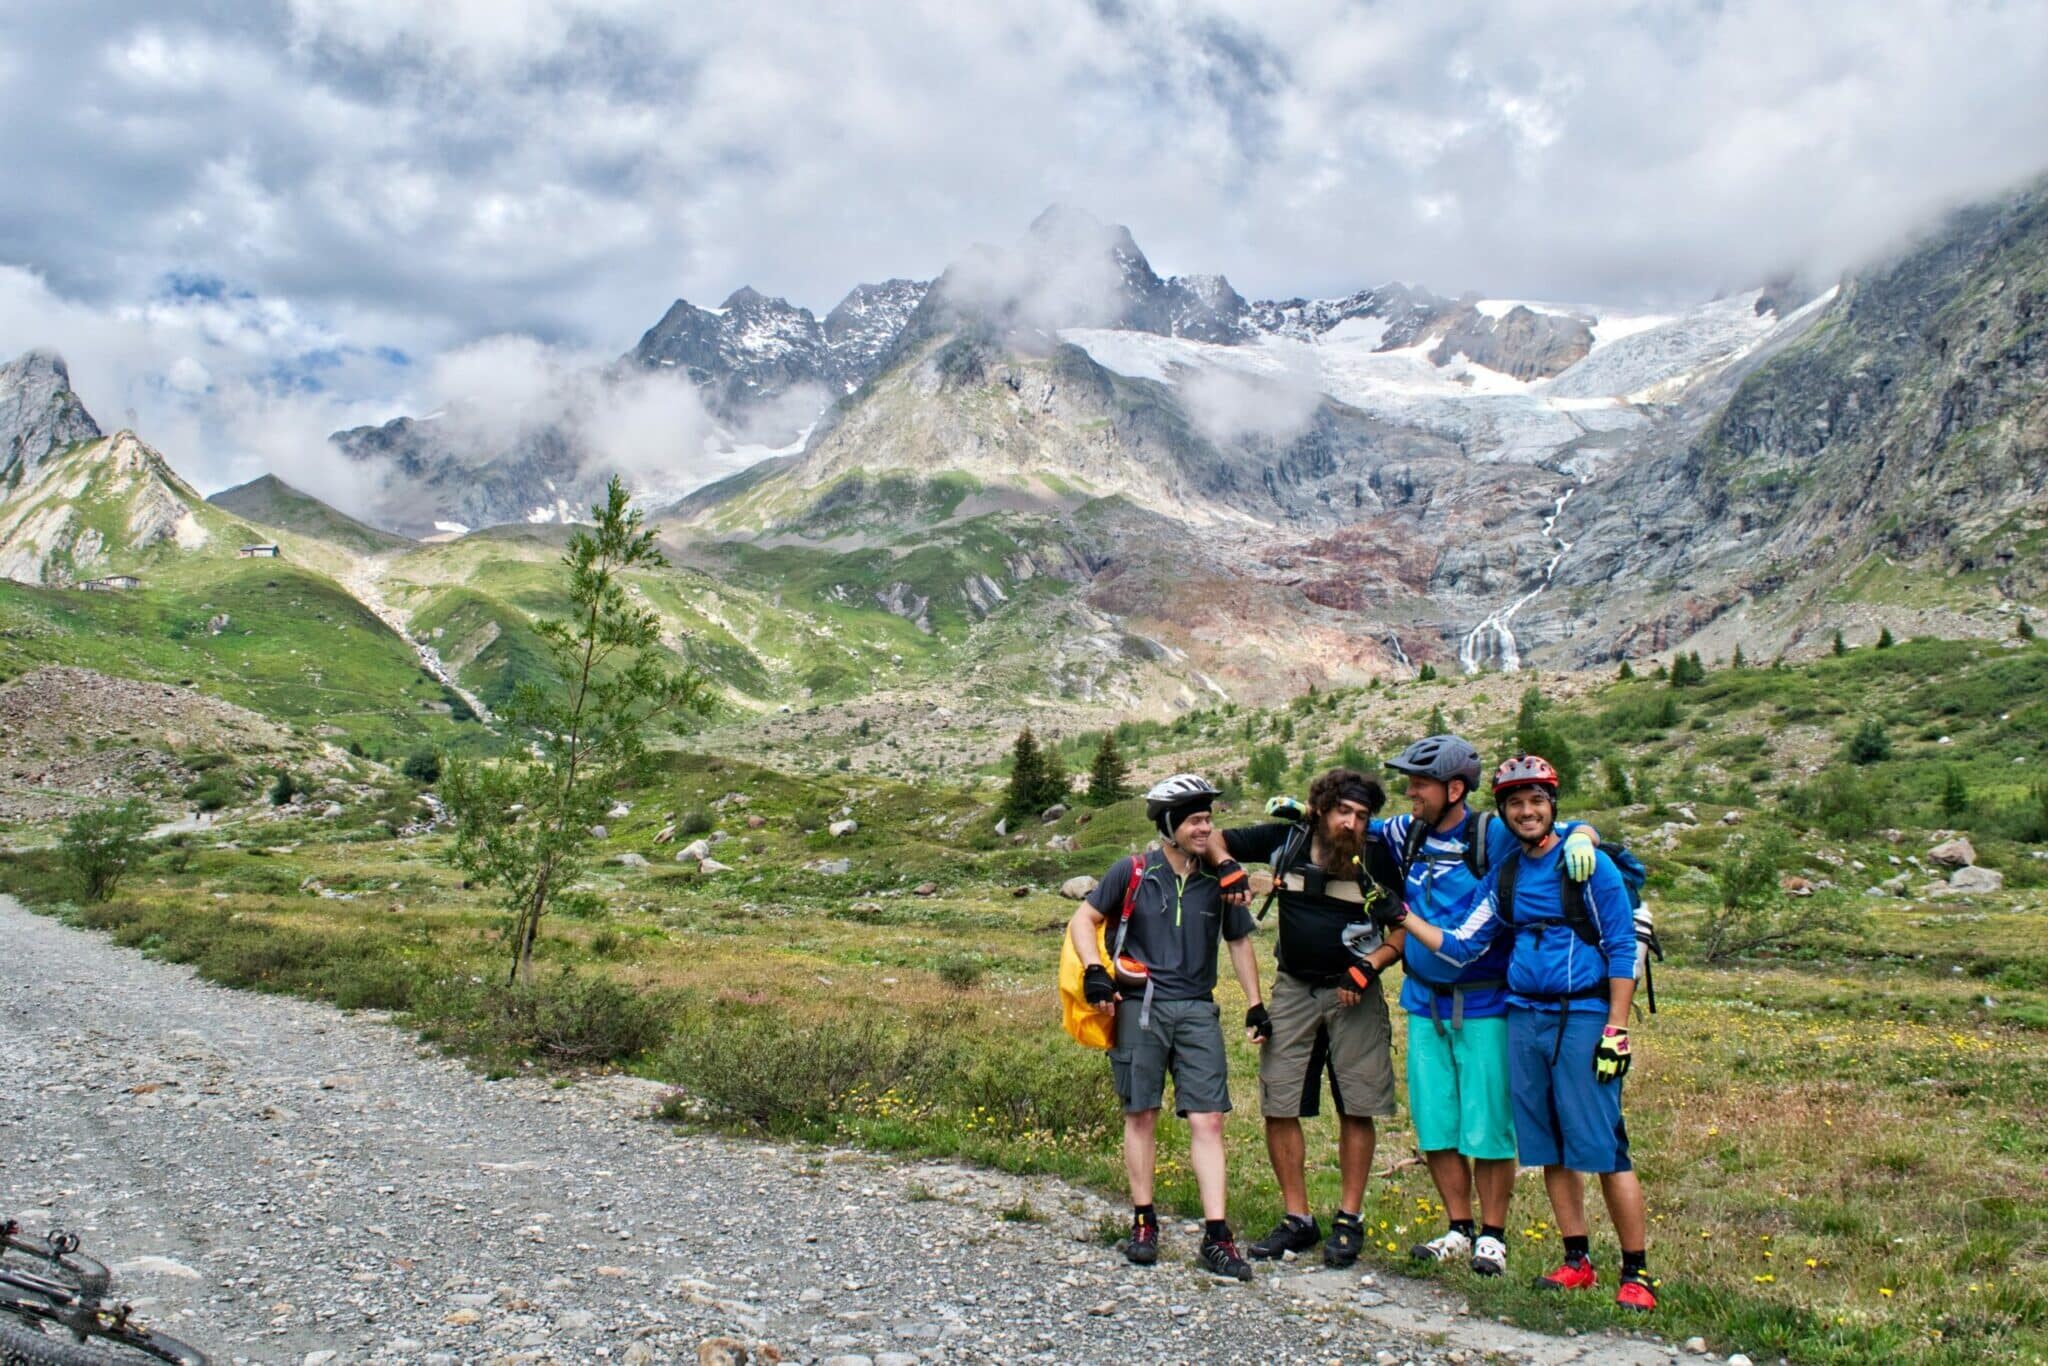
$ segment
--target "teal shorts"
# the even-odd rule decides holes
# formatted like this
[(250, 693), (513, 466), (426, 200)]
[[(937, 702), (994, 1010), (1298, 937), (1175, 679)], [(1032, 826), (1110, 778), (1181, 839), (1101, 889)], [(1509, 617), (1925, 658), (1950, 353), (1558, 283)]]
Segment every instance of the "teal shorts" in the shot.
[(1418, 1146), (1425, 1153), (1452, 1149), (1472, 1159), (1515, 1159), (1517, 1152), (1510, 1082), (1507, 1020), (1502, 1017), (1466, 1018), (1458, 1030), (1446, 1025), (1441, 1036), (1431, 1018), (1408, 1015), (1407, 1070), (1410, 1108)]

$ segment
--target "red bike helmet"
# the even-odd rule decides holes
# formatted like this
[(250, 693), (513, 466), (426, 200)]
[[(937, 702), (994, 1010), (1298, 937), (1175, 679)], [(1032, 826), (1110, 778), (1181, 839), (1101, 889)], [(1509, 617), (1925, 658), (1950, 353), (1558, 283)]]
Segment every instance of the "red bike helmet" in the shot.
[(1540, 756), (1523, 755), (1505, 761), (1495, 771), (1492, 781), (1492, 792), (1497, 808), (1509, 793), (1520, 788), (1539, 787), (1546, 790), (1554, 806), (1559, 796), (1559, 778), (1553, 766)]

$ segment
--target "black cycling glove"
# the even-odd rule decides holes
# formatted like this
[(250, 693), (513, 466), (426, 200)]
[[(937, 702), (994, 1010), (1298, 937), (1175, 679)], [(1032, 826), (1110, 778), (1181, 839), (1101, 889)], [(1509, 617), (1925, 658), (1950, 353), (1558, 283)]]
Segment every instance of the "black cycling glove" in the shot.
[(1083, 996), (1089, 1004), (1098, 1006), (1113, 1003), (1117, 994), (1115, 983), (1104, 966), (1098, 964), (1087, 966), (1084, 971), (1083, 984)]

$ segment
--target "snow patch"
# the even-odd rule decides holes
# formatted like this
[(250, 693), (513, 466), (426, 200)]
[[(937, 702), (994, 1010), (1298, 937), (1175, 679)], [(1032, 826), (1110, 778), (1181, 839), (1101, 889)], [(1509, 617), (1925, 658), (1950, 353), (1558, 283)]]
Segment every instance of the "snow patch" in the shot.
[(459, 537), (468, 535), (471, 529), (467, 526), (458, 522), (437, 520), (433, 524), (436, 531), (452, 536)]

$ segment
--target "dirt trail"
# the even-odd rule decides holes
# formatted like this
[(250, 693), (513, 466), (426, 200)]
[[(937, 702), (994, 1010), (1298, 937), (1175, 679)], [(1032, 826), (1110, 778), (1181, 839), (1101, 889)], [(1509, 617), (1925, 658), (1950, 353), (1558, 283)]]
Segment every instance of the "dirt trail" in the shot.
[[(1141, 1272), (1091, 1238), (1106, 1203), (1057, 1182), (863, 1154), (688, 1135), (643, 1117), (656, 1087), (621, 1079), (557, 1089), (542, 1078), (489, 1082), (380, 1020), (294, 999), (228, 991), (0, 899), (0, 956), (33, 969), (0, 975), (0, 1206), (36, 1228), (62, 1224), (120, 1270), (117, 1282), (148, 1320), (227, 1359), (270, 1363), (688, 1361), (711, 1336), (774, 1344), (789, 1360), (904, 1366), (920, 1361), (1473, 1361), (1648, 1363), (1668, 1360), (1670, 1349), (1625, 1337), (1547, 1338), (1465, 1315), (1457, 1299), (1430, 1286), (1287, 1265), (1246, 1286), (1216, 1283), (1190, 1265), (1191, 1227), (1166, 1229), (1167, 1263)], [(1001, 1218), (1023, 1200), (1042, 1216), (1035, 1222)]]

